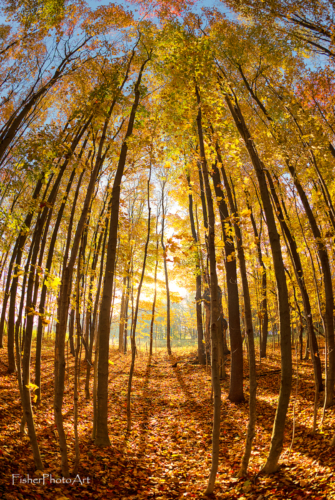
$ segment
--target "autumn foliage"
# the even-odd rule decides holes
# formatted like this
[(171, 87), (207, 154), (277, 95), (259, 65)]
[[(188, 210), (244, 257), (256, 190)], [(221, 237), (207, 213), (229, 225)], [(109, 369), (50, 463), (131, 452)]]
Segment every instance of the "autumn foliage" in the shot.
[[(334, 46), (333, 5), (322, 1), (259, 0), (213, 2), (132, 0), (117, 3), (58, 0), (7, 0), (2, 5), (3, 23), (0, 27), (0, 327), (2, 414), (0, 468), (2, 475), (0, 490), (8, 500), (19, 498), (163, 498), (333, 498), (334, 492), (334, 387), (335, 379), (334, 292), (335, 193)], [(36, 483), (20, 482), (28, 473)], [(69, 484), (76, 476), (89, 481)]]

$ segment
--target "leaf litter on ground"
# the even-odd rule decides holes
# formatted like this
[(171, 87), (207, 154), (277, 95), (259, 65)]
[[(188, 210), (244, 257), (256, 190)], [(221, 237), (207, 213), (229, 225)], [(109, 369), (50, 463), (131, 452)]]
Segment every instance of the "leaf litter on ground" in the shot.
[[(78, 480), (70, 485), (50, 481), (61, 480), (60, 456), (53, 416), (53, 366), (52, 343), (44, 346), (43, 359), (42, 400), (39, 405), (34, 404), (34, 418), (46, 475), (44, 483), (20, 483), (16, 477), (14, 485), (12, 474), (19, 474), (22, 478), (36, 478), (33, 458), (28, 435), (20, 436), (19, 429), (22, 412), (16, 376), (6, 374), (6, 358), (0, 365), (1, 380), (0, 493), (6, 500), (45, 499), (146, 499), (203, 498), (211, 463), (212, 402), (210, 369), (190, 362), (197, 354), (191, 350), (176, 349), (172, 358), (168, 357), (163, 349), (158, 349), (150, 360), (145, 352), (139, 351), (136, 361), (132, 393), (132, 431), (126, 434), (126, 397), (131, 354), (121, 355), (114, 347), (110, 352), (109, 397), (109, 428), (111, 447), (98, 448), (91, 439), (93, 414), (92, 399), (85, 401), (84, 392), (86, 362), (81, 360), (79, 409), (80, 465), (78, 471), (82, 483)], [(258, 377), (256, 434), (247, 477), (238, 479), (237, 475), (242, 457), (248, 421), (248, 378), (244, 382), (246, 403), (235, 405), (227, 400), (229, 379), (222, 381), (221, 437), (220, 461), (214, 498), (241, 499), (335, 499), (335, 450), (328, 446), (335, 429), (334, 408), (327, 409), (322, 432), (311, 433), (313, 414), (313, 400), (312, 365), (306, 361), (299, 364), (298, 394), (295, 398), (295, 377), (287, 419), (284, 446), (278, 472), (268, 477), (259, 473), (266, 459), (269, 448), (280, 383), (280, 362), (279, 351), (270, 351), (267, 359), (257, 366)], [(74, 463), (73, 360), (69, 361), (63, 410), (70, 463)], [(295, 408), (295, 437), (291, 451), (292, 430), (294, 404)], [(320, 407), (317, 419), (320, 423), (322, 411)], [(247, 363), (243, 369), (248, 373)]]

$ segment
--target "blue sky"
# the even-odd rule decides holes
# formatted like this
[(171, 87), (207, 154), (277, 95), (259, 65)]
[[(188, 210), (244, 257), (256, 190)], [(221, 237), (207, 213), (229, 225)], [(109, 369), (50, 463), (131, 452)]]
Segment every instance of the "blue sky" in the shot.
[[(196, 6), (192, 10), (200, 11), (201, 7), (216, 7), (220, 9), (220, 10), (224, 10), (224, 4), (219, 0), (198, 0)], [(131, 4), (125, 0), (113, 0), (112, 3), (118, 4), (134, 12), (135, 12), (135, 6)], [(86, 0), (89, 5), (94, 8), (100, 5), (106, 5), (110, 3), (110, 0)]]
[[(110, 3), (118, 4), (131, 11), (135, 14), (135, 18), (137, 17), (136, 14), (140, 9), (140, 7), (130, 3), (126, 0), (86, 0), (87, 4), (93, 9), (97, 8), (102, 5), (107, 5)], [(197, 0), (195, 5), (192, 10), (200, 13), (202, 7), (215, 7), (222, 12), (223, 12), (229, 17), (235, 17), (229, 9), (225, 5), (223, 1), (217, 0)], [(319, 66), (323, 66), (329, 61), (325, 58), (319, 55), (305, 60), (307, 67), (314, 69)], [(0, 23), (6, 23), (6, 19), (2, 16), (0, 10)]]
[[(139, 7), (129, 3), (127, 0), (86, 0), (87, 4), (93, 9), (97, 8), (102, 5), (107, 5), (110, 3), (118, 4), (131, 11), (135, 14), (136, 19), (136, 9), (138, 12)], [(219, 0), (197, 0), (196, 4), (192, 10), (200, 13), (202, 7), (216, 7), (221, 11), (225, 11), (227, 15), (228, 10), (223, 3)], [(0, 24), (6, 23), (6, 17), (2, 16), (0, 11)]]
[[(198, 3), (200, 7), (210, 7), (222, 5), (222, 1), (221, 3), (220, 0), (201, 0), (196, 3)], [(89, 5), (93, 7), (99, 5), (106, 5), (111, 2), (108, 0), (86, 0)], [(133, 8), (134, 6), (130, 4), (125, 0), (115, 0), (111, 3), (114, 3), (125, 6), (129, 6), (129, 7)]]

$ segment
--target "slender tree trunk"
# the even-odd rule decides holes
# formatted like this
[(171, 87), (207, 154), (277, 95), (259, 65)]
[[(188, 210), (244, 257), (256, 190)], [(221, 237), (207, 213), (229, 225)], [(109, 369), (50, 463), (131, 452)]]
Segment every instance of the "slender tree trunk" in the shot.
[[(324, 278), (325, 300), (325, 333), (329, 349), (329, 359), (327, 379), (327, 396), (326, 404), (331, 405), (333, 401), (334, 390), (335, 364), (333, 306), (334, 296), (333, 298), (332, 280), (327, 249), (324, 245), (322, 241), (321, 233), (305, 192), (297, 176), (297, 172), (284, 149), (283, 156), (305, 210), (311, 228), (316, 242)], [(311, 159), (316, 169), (320, 182), (323, 187), (323, 193), (330, 213), (332, 214), (331, 221), (333, 224), (335, 213), (329, 193), (317, 165), (313, 151), (304, 141), (302, 135), (301, 137), (304, 146), (308, 148), (311, 155)], [(273, 121), (265, 107), (253, 91), (240, 67), (239, 69), (245, 84), (250, 94), (266, 117), (268, 122), (272, 125)], [(272, 133), (280, 147), (282, 143), (279, 135), (274, 127), (272, 127)], [(285, 106), (286, 110), (291, 114), (301, 134), (300, 126), (289, 108)]]
[(311, 306), (305, 282), (304, 272), (298, 251), (297, 245), (286, 222), (281, 206), (270, 172), (266, 171), (267, 177), (271, 191), (271, 193), (279, 222), (286, 240), (289, 252), (302, 298), (305, 315), (310, 342), (311, 356), (313, 364), (315, 384), (318, 386), (318, 392), (323, 391), (321, 364), (318, 348), (317, 340), (315, 334)]
[[(23, 414), (20, 431), (23, 435), (25, 426), (27, 422), (26, 415), (26, 409), (29, 413), (30, 409), (26, 404), (26, 400), (23, 394), (23, 385), (22, 362), (21, 357), (24, 353), (23, 352), (25, 340), (25, 329), (21, 326), (23, 313), (23, 309), (25, 302), (25, 297), (26, 287), (30, 263), (34, 244), (34, 241), (30, 247), (29, 253), (26, 262), (23, 279), (21, 287), (21, 296), (18, 314), (15, 326), (15, 340), (16, 352), (17, 372), (17, 376), (19, 385)], [(30, 427), (30, 434), (32, 436), (31, 443), (34, 450), (35, 447), (34, 458), (39, 454), (36, 435), (34, 427)], [(31, 426), (32, 419), (30, 417), (29, 422), (30, 426)], [(34, 395), (35, 387), (31, 386)], [(22, 336), (20, 339), (20, 332)]]
[[(34, 385), (30, 381), (30, 363), (31, 353), (32, 333), (32, 329), (27, 328), (25, 333), (23, 350), (22, 371), (22, 404), (24, 413), (24, 417), (27, 424), (29, 436), (33, 451), (35, 465), (37, 470), (43, 470), (43, 464), (38, 445), (32, 409), (31, 398), (31, 391), (34, 392)], [(28, 289), (27, 295), (28, 297), (29, 290)], [(28, 317), (29, 319), (29, 312)]]
[[(225, 259), (226, 279), (228, 295), (228, 317), (231, 347), (231, 372), (230, 377), (229, 400), (236, 403), (244, 402), (243, 385), (243, 350), (240, 319), (240, 313), (236, 261), (234, 240), (229, 236), (229, 228), (227, 233), (226, 226), (231, 227), (228, 208), (226, 203), (225, 198), (221, 185), (221, 179), (217, 163), (212, 164), (212, 177), (218, 205), (225, 247)], [(216, 148), (219, 164), (223, 165), (220, 151), (218, 145)]]
[(207, 212), (206, 197), (204, 185), (201, 160), (197, 162), (199, 178), (200, 192), (201, 203), (203, 215), (203, 220), (205, 229), (208, 229), (208, 217)]
[[(255, 243), (257, 247), (258, 262), (261, 268), (262, 276), (261, 282), (262, 292), (262, 299), (260, 304), (261, 308), (261, 336), (260, 357), (265, 359), (267, 349), (268, 327), (268, 314), (267, 291), (267, 272), (266, 267), (264, 263), (262, 250), (261, 243), (261, 229), (258, 231), (252, 209), (248, 202), (248, 195), (246, 192), (247, 202), (247, 206), (250, 212), (250, 218), (252, 225), (255, 238)], [(261, 206), (261, 215), (264, 215)]]
[(75, 357), (74, 335), (74, 331), (75, 317), (75, 309), (71, 309), (71, 311), (69, 319), (69, 335), (70, 351), (73, 357), (74, 355)]
[(205, 324), (205, 358), (209, 360), (210, 359), (211, 341), (210, 325), (211, 311), (211, 300), (210, 289), (207, 284), (202, 296), (202, 301), (204, 306), (205, 312), (205, 318), (204, 316)]
[(135, 339), (137, 321), (139, 306), (140, 296), (145, 273), (146, 264), (148, 247), (150, 239), (151, 214), (150, 199), (150, 190), (151, 170), (151, 166), (147, 186), (148, 221), (147, 236), (144, 252), (144, 256), (142, 268), (141, 276), (138, 288), (133, 320), (132, 324), (131, 341), (131, 355), (132, 353), (130, 371), (128, 383), (127, 400), (127, 432), (130, 432), (131, 428), (131, 395), (132, 381), (135, 363), (136, 347), (136, 337)]
[[(26, 291), (26, 307), (27, 312), (26, 327), (24, 331), (23, 346), (22, 373), (22, 388), (21, 393), (24, 418), (27, 424), (30, 441), (32, 446), (35, 464), (38, 470), (43, 470), (43, 465), (39, 450), (33, 416), (31, 400), (31, 393), (36, 397), (34, 394), (36, 387), (30, 381), (31, 347), (32, 341), (34, 314), (33, 299), (34, 277), (34, 269), (38, 253), (38, 245), (40, 233), (38, 229), (34, 234), (31, 245), (29, 255), (27, 260), (23, 285), (21, 291), (21, 301), (19, 313), (16, 324), (16, 329), (19, 330), (21, 321), (25, 292)], [(27, 292), (25, 289), (25, 282), (27, 281)], [(30, 266), (30, 272), (27, 271)]]
[[(215, 236), (215, 218), (214, 207), (206, 158), (201, 150), (201, 156), (202, 172), (203, 172), (206, 194), (208, 214), (208, 240), (210, 267), (211, 316), (211, 358), (212, 385), (214, 393), (214, 412), (212, 438), (212, 461), (209, 479), (205, 494), (209, 496), (213, 492), (218, 468), (220, 443), (220, 424), (221, 394), (219, 364), (219, 319), (220, 311), (218, 297), (218, 283), (216, 265)], [(198, 107), (197, 124), (200, 143), (203, 143), (202, 120), (202, 115), (200, 95), (197, 85), (195, 89), (196, 93)]]
[(129, 119), (127, 131), (122, 145), (114, 182), (112, 193), (112, 200), (109, 235), (105, 274), (100, 311), (98, 332), (99, 338), (98, 388), (97, 393), (98, 402), (97, 431), (95, 441), (96, 445), (101, 446), (106, 446), (110, 445), (108, 433), (108, 368), (110, 325), (110, 309), (112, 300), (116, 252), (120, 201), (121, 182), (123, 175), (127, 157), (128, 149), (128, 140), (133, 132), (135, 118), (140, 99), (140, 87), (143, 73), (145, 66), (150, 59), (151, 55), (145, 60), (140, 69), (134, 89), (134, 100)]
[[(6, 265), (9, 254), (10, 255), (12, 248), (12, 241), (9, 242), (8, 247), (6, 253), (3, 253), (1, 258), (0, 271), (0, 282), (2, 278), (2, 274)], [(12, 240), (14, 239), (13, 237)]]
[[(13, 278), (10, 290), (10, 301), (8, 317), (7, 335), (8, 349), (8, 369), (9, 373), (15, 372), (14, 338), (15, 324), (15, 307), (18, 284), (18, 273), (20, 270), (24, 246), (28, 235), (28, 231), (31, 225), (34, 213), (32, 209), (25, 219), (24, 228), (21, 232), (18, 238), (18, 245), (16, 253), (16, 258), (14, 268), (15, 274)], [(37, 183), (37, 184), (32, 197), (33, 203), (38, 197), (43, 185), (41, 177)], [(9, 275), (7, 279), (10, 279)], [(4, 312), (5, 307), (3, 309)]]
[(166, 298), (167, 304), (166, 308), (167, 318), (167, 325), (166, 329), (167, 339), (167, 347), (168, 355), (172, 355), (171, 346), (171, 317), (170, 296), (169, 281), (167, 263), (166, 247), (164, 242), (165, 222), (166, 213), (165, 212), (165, 201), (164, 203), (166, 181), (163, 181), (162, 186), (162, 194), (161, 192), (162, 198), (161, 202), (162, 210), (162, 218), (161, 239), (161, 243), (163, 251), (164, 271), (165, 276), (166, 294)]
[[(157, 281), (158, 259), (158, 254), (159, 244), (157, 230), (157, 224), (156, 227), (156, 239), (157, 237), (156, 246), (156, 259), (155, 263), (154, 282), (154, 295), (152, 307), (152, 312), (150, 326), (150, 341), (149, 356), (151, 357), (153, 353), (153, 334), (155, 315), (156, 302), (157, 294)], [(158, 220), (158, 214), (157, 216), (157, 222)]]
[(4, 159), (11, 145), (22, 125), (31, 111), (43, 98), (50, 89), (50, 88), (56, 84), (62, 76), (74, 53), (81, 49), (88, 41), (91, 37), (87, 37), (83, 43), (77, 46), (74, 51), (69, 50), (65, 57), (61, 60), (50, 79), (37, 90), (31, 89), (26, 99), (20, 103), (19, 108), (15, 110), (5, 125), (2, 129), (0, 137), (0, 160)]
[[(87, 319), (87, 323), (86, 327), (89, 334), (87, 337), (87, 342), (88, 346), (86, 358), (86, 367), (85, 390), (85, 397), (88, 401), (90, 398), (90, 391), (89, 389), (90, 375), (92, 364), (92, 358), (94, 339), (94, 329), (92, 316), (93, 302), (93, 288), (94, 280), (96, 276), (96, 270), (97, 266), (102, 243), (104, 238), (103, 234), (101, 231), (99, 238), (97, 246), (94, 253), (91, 271), (90, 283), (89, 288), (89, 298), (88, 302), (89, 304), (86, 315)], [(103, 210), (100, 216), (100, 218), (103, 214)], [(99, 224), (97, 228), (99, 228)]]
[(227, 349), (226, 340), (225, 336), (226, 336), (227, 323), (225, 319), (223, 314), (222, 297), (223, 297), (222, 290), (220, 286), (218, 286), (218, 296), (220, 316), (219, 317), (219, 346), (220, 354), (219, 358), (220, 364), (220, 379), (226, 380), (225, 361), (225, 356)]
[[(195, 225), (193, 210), (193, 199), (192, 194), (189, 194), (189, 211), (191, 230), (194, 243), (196, 250), (196, 267), (195, 271), (196, 275), (196, 295), (195, 299), (196, 303), (197, 333), (198, 345), (198, 360), (200, 364), (205, 365), (206, 363), (204, 344), (204, 340), (202, 318), (202, 283), (200, 265), (198, 242), (198, 238), (196, 230)], [(188, 174), (187, 178), (189, 189), (191, 189), (190, 178)]]
[(230, 208), (230, 212), (234, 222), (235, 237), (238, 254), (244, 301), (244, 308), (245, 326), (248, 342), (249, 368), (249, 420), (244, 454), (242, 460), (241, 467), (238, 476), (242, 477), (246, 475), (252, 448), (252, 441), (255, 436), (256, 414), (256, 392), (257, 388), (256, 373), (256, 364), (253, 327), (252, 320), (252, 313), (249, 286), (247, 276), (246, 262), (244, 252), (242, 233), (240, 227), (238, 209), (234, 201), (231, 187), (227, 177), (225, 168), (223, 162), (221, 170)]
[(260, 190), (261, 197), (266, 218), (270, 243), (272, 252), (274, 268), (276, 278), (279, 302), (280, 328), (281, 366), (281, 381), (279, 397), (277, 409), (271, 441), (270, 451), (264, 469), (265, 473), (271, 473), (276, 472), (283, 444), (286, 416), (290, 397), (292, 380), (292, 363), (291, 346), (290, 323), (288, 293), (279, 235), (277, 231), (275, 220), (265, 176), (264, 167), (258, 153), (244, 119), (236, 98), (235, 96), (233, 103), (226, 94), (225, 98), (237, 128), (244, 141), (256, 174)]
[(55, 382), (54, 405), (55, 421), (57, 426), (62, 462), (62, 472), (64, 477), (68, 477), (69, 473), (68, 462), (66, 438), (63, 422), (63, 416), (62, 412), (64, 391), (65, 373), (65, 346), (66, 330), (68, 319), (69, 302), (71, 293), (73, 269), (77, 258), (80, 243), (91, 204), (91, 202), (98, 173), (103, 163), (104, 159), (102, 152), (107, 127), (110, 115), (110, 112), (105, 121), (104, 127), (94, 168), (92, 172), (87, 190), (84, 204), (73, 240), (70, 259), (67, 264), (67, 257), (69, 245), (71, 238), (71, 228), (69, 228), (66, 248), (63, 263), (62, 281), (59, 294), (58, 305), (58, 323), (56, 327), (55, 356)]
[[(80, 374), (80, 356), (79, 358), (81, 344), (82, 332), (80, 317), (80, 280), (81, 270), (82, 264), (79, 256), (77, 267), (76, 292), (75, 305), (76, 331), (77, 335), (76, 336), (75, 359), (74, 374), (74, 424), (75, 446), (75, 457), (73, 474), (77, 475), (80, 459), (79, 439), (78, 432), (78, 378)], [(83, 246), (83, 240), (81, 244)]]
[[(3, 338), (4, 330), (8, 300), (10, 296), (9, 292), (10, 288), (13, 268), (19, 243), (19, 239), (17, 239), (16, 243), (13, 250), (10, 262), (8, 268), (3, 300), (2, 306), (2, 310), (0, 322), (0, 348), (3, 348)], [(7, 334), (8, 332), (8, 326), (7, 328)]]
[(334, 298), (333, 293), (331, 272), (327, 250), (322, 241), (322, 236), (305, 192), (297, 177), (296, 171), (292, 165), (288, 163), (288, 166), (300, 198), (303, 205), (315, 239), (321, 264), (322, 272), (324, 279), (325, 301), (325, 334), (327, 338), (328, 348), (329, 352), (328, 357), (329, 361), (328, 365), (327, 384), (327, 399), (326, 404), (331, 405), (333, 401), (334, 389), (335, 363), (334, 339), (333, 304)]
[(119, 331), (119, 350), (122, 354), (124, 351), (124, 320), (125, 312), (126, 292), (127, 278), (125, 275), (123, 279), (123, 284), (121, 302), (120, 312)]
[[(129, 305), (130, 289), (130, 268), (128, 268), (127, 284), (126, 295), (125, 307), (124, 324), (124, 354), (128, 353), (127, 352), (127, 345), (128, 325), (128, 309)], [(129, 265), (130, 267), (130, 262)]]
[(98, 327), (97, 322), (98, 310), (98, 306), (100, 297), (102, 282), (104, 267), (104, 261), (106, 244), (107, 236), (107, 227), (109, 212), (109, 208), (105, 222), (104, 237), (103, 243), (100, 267), (100, 271), (98, 285), (96, 294), (94, 310), (93, 315), (93, 337), (94, 335), (93, 346), (95, 342), (94, 368), (93, 387), (93, 420), (92, 439), (96, 439), (97, 419), (97, 398), (98, 376), (98, 367), (99, 345), (99, 336), (97, 335)]

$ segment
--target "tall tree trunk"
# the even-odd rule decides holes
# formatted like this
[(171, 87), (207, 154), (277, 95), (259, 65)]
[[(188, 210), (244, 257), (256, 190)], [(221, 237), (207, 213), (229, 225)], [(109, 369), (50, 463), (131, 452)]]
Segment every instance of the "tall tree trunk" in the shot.
[(81, 329), (80, 316), (80, 286), (81, 260), (79, 256), (77, 267), (76, 291), (75, 306), (76, 328), (76, 340), (75, 355), (74, 378), (74, 424), (75, 446), (75, 458), (73, 474), (76, 475), (78, 470), (80, 459), (79, 437), (78, 432), (78, 379), (80, 372), (80, 360), (79, 356), (81, 344), (82, 333)]
[(122, 354), (124, 351), (124, 319), (125, 313), (126, 293), (127, 278), (125, 275), (123, 279), (123, 284), (121, 302), (120, 312), (119, 331), (119, 350)]
[(130, 432), (131, 428), (131, 395), (132, 381), (135, 363), (136, 347), (136, 337), (135, 339), (137, 321), (139, 306), (140, 296), (145, 273), (146, 264), (148, 247), (150, 239), (151, 214), (150, 199), (150, 190), (151, 170), (150, 166), (149, 178), (147, 184), (147, 194), (148, 214), (148, 218), (147, 237), (144, 251), (144, 255), (141, 276), (137, 292), (136, 303), (135, 307), (133, 320), (132, 324), (131, 341), (131, 362), (129, 378), (128, 382), (127, 401), (127, 432)]
[(97, 393), (98, 402), (97, 431), (95, 441), (96, 445), (101, 446), (106, 446), (110, 445), (108, 433), (108, 368), (110, 325), (110, 311), (112, 299), (117, 240), (120, 200), (121, 182), (123, 175), (127, 157), (128, 149), (128, 140), (133, 132), (134, 122), (140, 99), (140, 87), (143, 73), (145, 66), (151, 57), (151, 53), (141, 66), (134, 89), (134, 100), (129, 119), (127, 131), (122, 145), (114, 182), (112, 193), (112, 201), (109, 236), (107, 254), (105, 274), (100, 310), (98, 334), (99, 338), (98, 388)]
[(331, 272), (327, 250), (322, 241), (322, 236), (316, 220), (311, 208), (306, 194), (297, 176), (297, 174), (293, 166), (288, 161), (287, 163), (288, 167), (299, 195), (301, 201), (303, 205), (315, 239), (324, 279), (325, 301), (325, 312), (324, 316), (326, 329), (325, 334), (327, 338), (328, 350), (328, 357), (329, 361), (328, 365), (327, 382), (327, 398), (326, 405), (331, 405), (333, 401), (334, 389), (335, 365), (334, 337), (333, 304), (334, 299)]
[(276, 278), (279, 302), (280, 328), (281, 366), (281, 380), (279, 398), (271, 441), (270, 451), (264, 469), (265, 473), (272, 473), (276, 471), (283, 445), (286, 416), (290, 397), (292, 380), (292, 364), (289, 305), (287, 285), (279, 235), (277, 230), (264, 170), (264, 167), (243, 116), (236, 97), (233, 103), (230, 98), (226, 93), (225, 97), (230, 111), (239, 132), (244, 141), (256, 174), (260, 190), (261, 197), (266, 218), (270, 243), (272, 252), (274, 268)]
[[(31, 354), (32, 332), (32, 328), (26, 328), (24, 337), (22, 367), (22, 392), (21, 392), (24, 417), (27, 424), (29, 436), (33, 451), (35, 465), (38, 470), (43, 470), (43, 464), (39, 449), (34, 422), (31, 400), (31, 393), (34, 394), (34, 386), (30, 381), (30, 364)], [(29, 277), (28, 279), (27, 302), (28, 305), (32, 290), (32, 283), (29, 283)], [(28, 319), (33, 320), (33, 312), (27, 313)]]
[(158, 260), (158, 254), (159, 246), (158, 231), (159, 211), (159, 207), (157, 211), (156, 226), (156, 249), (155, 260), (154, 283), (154, 295), (152, 307), (152, 312), (150, 326), (150, 341), (149, 356), (151, 357), (153, 353), (153, 334), (155, 315), (156, 302), (157, 294), (157, 282)]
[(75, 356), (74, 335), (74, 331), (75, 317), (75, 309), (72, 308), (69, 317), (69, 335), (70, 351), (72, 356)]
[(55, 349), (55, 378), (54, 407), (55, 421), (57, 426), (62, 462), (62, 472), (64, 477), (68, 477), (69, 473), (68, 462), (66, 438), (63, 423), (63, 416), (62, 412), (64, 391), (65, 375), (65, 341), (72, 282), (73, 269), (77, 258), (80, 243), (91, 204), (91, 200), (94, 193), (94, 189), (98, 173), (103, 163), (106, 151), (102, 155), (102, 150), (106, 135), (107, 126), (111, 115), (111, 107), (105, 122), (101, 138), (94, 168), (91, 174), (86, 193), (84, 204), (73, 240), (70, 258), (68, 262), (68, 250), (71, 239), (71, 228), (69, 228), (66, 247), (63, 262), (62, 280), (59, 293), (57, 319)]
[[(204, 344), (204, 340), (202, 318), (202, 279), (201, 275), (198, 242), (198, 238), (196, 230), (195, 225), (193, 210), (193, 201), (192, 194), (189, 194), (189, 211), (191, 230), (194, 243), (196, 250), (196, 295), (195, 299), (196, 303), (197, 333), (198, 347), (198, 360), (200, 364), (205, 365), (206, 363)], [(189, 189), (191, 189), (190, 178), (188, 174), (187, 178)]]
[[(31, 225), (34, 213), (34, 210), (31, 210), (25, 219), (24, 228), (20, 233), (18, 239), (18, 243), (14, 268), (15, 275), (14, 275), (10, 289), (10, 300), (8, 318), (7, 334), (8, 350), (8, 370), (10, 374), (15, 371), (14, 339), (15, 333), (15, 307), (18, 284), (18, 273), (20, 269), (24, 246), (28, 236), (28, 231)], [(43, 185), (41, 177), (38, 181), (32, 197), (33, 201), (37, 200)], [(5, 311), (5, 303), (2, 310)], [(11, 279), (9, 275), (7, 279)]]
[[(11, 259), (8, 268), (4, 293), (0, 323), (0, 348), (3, 348), (3, 338), (6, 315), (8, 300), (10, 296), (9, 292), (11, 283), (13, 267), (14, 267), (14, 263), (16, 259), (16, 255), (19, 243), (19, 239), (17, 239), (16, 243), (13, 249)], [(8, 327), (7, 330), (8, 333)]]
[(124, 326), (124, 354), (128, 353), (127, 352), (127, 345), (128, 325), (128, 309), (129, 305), (130, 289), (130, 263), (129, 263), (127, 280), (127, 284), (125, 301), (125, 305)]
[(171, 317), (170, 296), (169, 281), (167, 263), (167, 258), (166, 249), (164, 241), (165, 223), (165, 219), (166, 215), (165, 210), (165, 203), (164, 199), (165, 195), (165, 189), (166, 181), (162, 181), (162, 192), (161, 194), (162, 198), (161, 202), (162, 210), (162, 218), (161, 239), (161, 243), (163, 251), (164, 271), (165, 276), (166, 294), (166, 299), (167, 303), (166, 307), (167, 321), (166, 331), (167, 337), (167, 347), (168, 355), (172, 355), (171, 346)]
[(211, 298), (209, 285), (206, 282), (205, 287), (206, 287), (202, 295), (202, 301), (204, 306), (205, 312), (204, 321), (205, 319), (205, 359), (210, 359), (211, 341), (210, 325), (211, 311)]
[(315, 334), (311, 306), (305, 282), (303, 269), (298, 251), (297, 245), (286, 222), (276, 190), (270, 172), (266, 171), (267, 176), (274, 204), (279, 222), (286, 240), (293, 267), (302, 298), (307, 326), (308, 334), (310, 341), (311, 356), (313, 364), (315, 384), (318, 386), (318, 393), (323, 390), (321, 363), (318, 348), (317, 340)]
[[(220, 424), (221, 394), (219, 364), (219, 321), (220, 310), (218, 298), (218, 283), (216, 265), (215, 236), (215, 218), (214, 207), (206, 158), (203, 149), (201, 151), (201, 161), (206, 193), (208, 216), (208, 240), (210, 267), (211, 316), (211, 361), (212, 385), (214, 393), (214, 412), (212, 438), (212, 463), (207, 488), (205, 492), (206, 496), (212, 494), (214, 488), (216, 476), (218, 468), (220, 443)], [(200, 144), (203, 144), (202, 115), (200, 95), (198, 87), (195, 88), (198, 106), (197, 123)]]
[[(243, 388), (243, 350), (240, 320), (240, 314), (238, 284), (234, 241), (227, 232), (226, 226), (231, 227), (229, 213), (222, 188), (220, 174), (217, 163), (212, 164), (212, 175), (219, 211), (225, 248), (225, 259), (226, 279), (228, 295), (228, 317), (231, 347), (231, 367), (229, 397), (230, 401), (237, 403), (244, 401)], [(219, 163), (223, 165), (220, 151), (218, 145), (216, 145), (216, 151)]]
[[(15, 325), (15, 340), (16, 352), (17, 376), (20, 392), (23, 414), (20, 430), (22, 435), (24, 432), (24, 428), (27, 422), (26, 415), (26, 409), (29, 413), (30, 409), (23, 394), (23, 387), (22, 358), (25, 341), (25, 328), (21, 325), (23, 316), (23, 310), (25, 302), (26, 287), (31, 259), (34, 244), (34, 240), (30, 246), (29, 254), (26, 261), (21, 289), (21, 295), (19, 308)], [(34, 452), (34, 459), (39, 456), (39, 453), (35, 429), (31, 424), (33, 421), (30, 417), (29, 421), (31, 442)], [(34, 394), (35, 387), (31, 386)], [(21, 332), (21, 338), (19, 337)], [(30, 380), (28, 385), (30, 385)]]
[(202, 170), (201, 161), (197, 162), (199, 178), (200, 192), (201, 203), (203, 214), (203, 220), (205, 229), (208, 229), (208, 219), (206, 201), (206, 196), (204, 187), (204, 183)]
[[(296, 170), (286, 152), (284, 150), (283, 154), (286, 164), (290, 172), (301, 201), (303, 205), (316, 242), (324, 278), (325, 300), (325, 323), (326, 329), (325, 333), (329, 351), (328, 355), (329, 359), (327, 377), (326, 404), (329, 405), (333, 403), (335, 370), (334, 330), (333, 311), (333, 298), (332, 280), (327, 249), (323, 244), (320, 230), (312, 210), (306, 194), (297, 176)], [(303, 136), (301, 139), (310, 152), (312, 161), (319, 177), (320, 182), (323, 187), (323, 192), (327, 206), (332, 214), (331, 221), (333, 223), (335, 213), (327, 187), (324, 182), (315, 159), (314, 153), (304, 141)], [(240, 67), (239, 69), (245, 84), (251, 96), (265, 115), (268, 122), (271, 126), (274, 124), (270, 114), (257, 96), (253, 91)], [(281, 147), (282, 141), (274, 126), (271, 131), (277, 142)], [(291, 114), (301, 134), (300, 126), (289, 108), (285, 106), (286, 110)], [(280, 96), (276, 96), (281, 100)]]
[(94, 368), (93, 385), (93, 418), (92, 439), (95, 439), (96, 435), (97, 421), (97, 393), (98, 371), (99, 340), (99, 338), (97, 334), (98, 326), (97, 324), (98, 308), (100, 297), (102, 282), (104, 267), (104, 261), (106, 245), (108, 229), (108, 218), (110, 214), (110, 207), (109, 207), (106, 218), (105, 222), (104, 235), (101, 258), (99, 278), (95, 301), (92, 325), (93, 323), (93, 337), (94, 335), (93, 346), (95, 342)]
[[(100, 232), (98, 243), (95, 250), (92, 263), (90, 280), (89, 291), (88, 306), (86, 315), (87, 319), (87, 324), (86, 326), (88, 334), (87, 337), (87, 343), (88, 345), (86, 357), (86, 367), (85, 390), (85, 397), (88, 401), (90, 398), (90, 391), (89, 389), (90, 375), (92, 364), (92, 359), (94, 339), (93, 313), (93, 287), (94, 281), (96, 277), (96, 271), (98, 263), (101, 248), (104, 237), (104, 233)], [(101, 213), (99, 219), (103, 216), (103, 212), (105, 207), (105, 203)], [(97, 232), (100, 227), (98, 223)]]
[[(42, 340), (43, 328), (46, 323), (45, 320), (45, 306), (47, 294), (47, 286), (44, 279), (40, 298), (39, 309), (40, 317), (39, 315), (38, 321), (36, 347), (35, 376), (35, 385), (37, 386), (36, 393), (39, 402), (41, 399), (41, 360)], [(67, 186), (66, 193), (57, 216), (49, 247), (47, 260), (45, 268), (46, 269), (45, 278), (51, 273), (52, 263), (56, 241), (64, 210), (67, 197), (70, 191), (75, 174), (75, 168), (71, 175)], [(77, 187), (73, 202), (72, 213), (71, 221), (72, 221), (82, 180), (85, 170), (83, 170), (79, 178)], [(73, 336), (70, 336), (71, 347), (71, 351), (74, 355), (73, 340)], [(85, 146), (87, 141), (84, 141)], [(70, 331), (74, 332), (71, 328)]]
[[(265, 359), (266, 355), (267, 346), (268, 330), (268, 315), (267, 292), (267, 274), (266, 267), (264, 263), (262, 250), (261, 243), (261, 227), (259, 231), (258, 231), (252, 209), (248, 201), (248, 195), (246, 192), (246, 200), (247, 206), (250, 212), (250, 218), (252, 225), (255, 238), (255, 242), (257, 249), (258, 262), (261, 268), (262, 276), (261, 282), (262, 294), (262, 299), (260, 303), (261, 313), (262, 316), (261, 321), (261, 336), (260, 357)], [(260, 207), (261, 211), (261, 215), (263, 215), (262, 207)]]
[(230, 208), (230, 212), (234, 222), (234, 227), (236, 239), (236, 244), (238, 255), (242, 285), (244, 302), (244, 308), (245, 326), (248, 342), (249, 368), (249, 420), (244, 454), (242, 459), (241, 468), (238, 475), (242, 477), (246, 475), (252, 448), (252, 442), (255, 435), (256, 415), (256, 392), (257, 388), (256, 373), (256, 365), (254, 339), (251, 304), (245, 257), (244, 252), (242, 233), (240, 227), (240, 220), (236, 203), (233, 198), (232, 190), (229, 182), (224, 165), (222, 162), (221, 170)]

